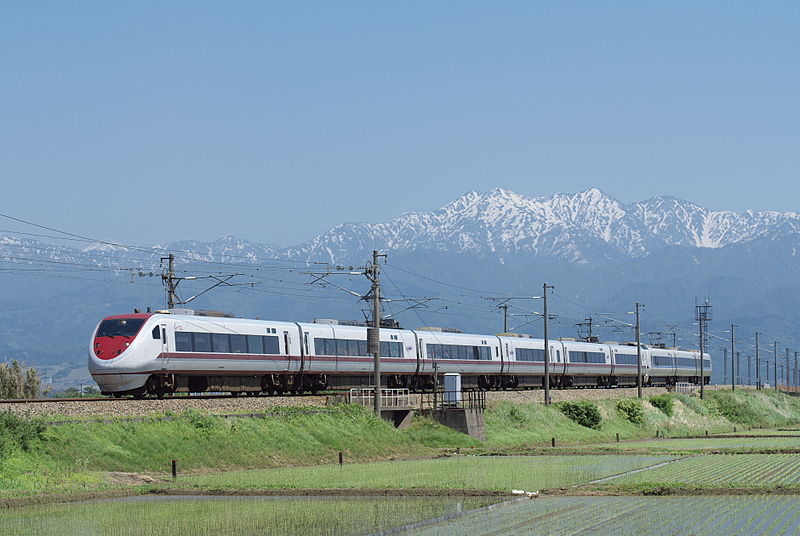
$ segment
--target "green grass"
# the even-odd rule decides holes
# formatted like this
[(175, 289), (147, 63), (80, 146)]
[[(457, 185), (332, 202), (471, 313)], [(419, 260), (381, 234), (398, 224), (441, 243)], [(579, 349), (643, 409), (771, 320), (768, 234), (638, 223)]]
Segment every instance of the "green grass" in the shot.
[(707, 455), (691, 457), (649, 470), (621, 477), (610, 482), (614, 486), (644, 485), (651, 486), (670, 486), (683, 487), (688, 485), (706, 487), (746, 487), (800, 485), (800, 457), (794, 454), (738, 454), (736, 455)]
[(686, 535), (704, 536), (709, 535), (797, 534), (800, 529), (800, 511), (795, 497), (748, 496), (744, 497), (550, 497), (517, 503), (494, 509), (489, 516), (481, 512), (403, 533), (412, 536), (448, 536), (452, 534), (515, 536), (550, 534), (608, 534), (631, 535), (648, 534), (681, 536)]
[[(493, 405), (485, 412), (486, 432), (485, 447), (504, 448), (529, 447), (543, 447), (551, 444), (551, 438), (555, 437), (558, 445), (576, 445), (608, 442), (615, 439), (617, 433), (624, 439), (641, 439), (655, 437), (656, 432), (670, 436), (703, 435), (706, 431), (713, 433), (731, 432), (734, 425), (729, 421), (717, 415), (710, 415), (701, 400), (686, 402), (679, 396), (675, 396), (672, 417), (645, 401), (642, 402), (642, 424), (633, 423), (617, 410), (617, 402), (613, 400), (601, 400), (597, 402), (603, 419), (598, 429), (591, 429), (573, 422), (554, 406), (545, 406), (541, 404), (519, 404), (504, 402)], [(702, 408), (702, 414), (697, 411), (698, 403)]]
[(189, 500), (172, 497), (139, 497), (141, 498), (70, 504), (41, 505), (0, 512), (0, 534), (7, 536), (84, 536), (88, 534), (130, 536), (215, 536), (227, 534), (247, 535), (266, 534), (277, 536), (317, 536), (321, 534), (365, 534), (390, 529), (396, 526), (482, 506), (487, 499), (469, 498), (430, 498), (406, 497), (401, 499), (380, 497), (369, 498), (333, 497), (325, 498), (283, 497), (267, 498), (242, 497), (234, 498), (195, 497)]
[(522, 489), (530, 491), (581, 484), (600, 478), (660, 463), (671, 458), (655, 456), (582, 456), (492, 457), (458, 456), (443, 459), (318, 466), (232, 472), (181, 477), (175, 486), (182, 488), (194, 488), (220, 490), (229, 489), (415, 489), (474, 489), (504, 491)]
[[(114, 486), (99, 472), (110, 471), (164, 473), (169, 471), (171, 459), (177, 459), (180, 472), (330, 463), (336, 460), (340, 451), (348, 461), (360, 461), (429, 456), (436, 452), (424, 444), (425, 430), (416, 430), (416, 436), (396, 430), (391, 424), (376, 418), (366, 409), (354, 406), (337, 406), (326, 410), (309, 413), (298, 410), (284, 415), (261, 418), (220, 419), (197, 412), (188, 412), (171, 421), (153, 419), (140, 422), (94, 423), (81, 422), (47, 427), (43, 439), (32, 442), (28, 450), (17, 449), (5, 457), (0, 465), (0, 496), (54, 492), (101, 490)], [(438, 430), (433, 426), (430, 442), (435, 444)]]
[(653, 454), (683, 454), (700, 453), (710, 451), (727, 451), (740, 453), (765, 452), (796, 450), (800, 451), (800, 437), (727, 437), (723, 435), (709, 438), (702, 437), (655, 439), (644, 441), (636, 441), (610, 442), (579, 446), (577, 449), (586, 449), (603, 451), (638, 452)]

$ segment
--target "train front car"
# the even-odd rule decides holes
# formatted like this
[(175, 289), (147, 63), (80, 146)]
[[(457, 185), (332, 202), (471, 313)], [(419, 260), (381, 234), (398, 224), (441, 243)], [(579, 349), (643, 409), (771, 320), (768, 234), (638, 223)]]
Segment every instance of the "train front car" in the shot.
[(156, 359), (163, 349), (161, 331), (154, 314), (146, 313), (125, 314), (104, 318), (98, 325), (90, 343), (88, 362), (88, 370), (103, 394), (113, 394), (117, 395), (128, 394), (140, 395), (145, 393), (145, 386)]

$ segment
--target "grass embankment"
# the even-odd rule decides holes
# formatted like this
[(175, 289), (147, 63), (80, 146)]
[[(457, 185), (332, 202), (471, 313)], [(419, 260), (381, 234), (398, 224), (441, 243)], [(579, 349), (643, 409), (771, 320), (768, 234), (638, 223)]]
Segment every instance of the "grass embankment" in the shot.
[[(81, 422), (45, 427), (39, 421), (9, 416), (0, 420), (0, 497), (82, 493), (124, 488), (168, 485), (169, 460), (179, 460), (180, 483), (206, 489), (304, 487), (375, 488), (528, 489), (575, 484), (575, 468), (584, 463), (602, 468), (580, 477), (588, 479), (619, 473), (612, 460), (598, 461), (585, 454), (615, 451), (669, 455), (699, 452), (704, 448), (719, 449), (721, 443), (701, 445), (704, 440), (676, 440), (636, 441), (660, 436), (675, 437), (722, 433), (753, 426), (788, 426), (800, 423), (800, 401), (771, 391), (712, 391), (704, 402), (694, 397), (671, 395), (671, 415), (646, 401), (640, 404), (607, 400), (597, 402), (598, 422), (591, 423), (592, 428), (575, 423), (554, 405), (500, 403), (485, 411), (486, 442), (481, 442), (419, 417), (409, 429), (399, 431), (361, 407), (295, 408), (262, 418), (223, 419), (191, 410), (168, 420), (121, 421), (109, 423)], [(479, 460), (453, 464), (424, 461), (378, 465), (351, 465), (358, 462), (429, 458), (459, 449), (464, 453), (582, 453), (585, 461), (527, 460), (523, 468), (518, 462)], [(720, 439), (732, 452), (800, 451), (800, 438), (732, 438)], [(346, 465), (301, 469), (295, 467), (334, 464), (343, 451)], [(137, 475), (120, 475), (111, 472), (145, 473), (156, 477), (152, 484)], [(286, 468), (247, 474), (242, 469)], [(548, 447), (555, 436), (559, 449)], [(493, 478), (479, 475), (494, 472)]]
[[(112, 488), (130, 478), (119, 476), (108, 477), (107, 472), (163, 473), (169, 471), (171, 459), (177, 459), (181, 472), (273, 467), (330, 463), (342, 452), (348, 462), (431, 456), (436, 452), (361, 408), (353, 406), (338, 406), (334, 408), (307, 410), (301, 408), (262, 418), (224, 419), (192, 411), (180, 415), (171, 420), (150, 419), (139, 422), (94, 423), (84, 422), (44, 427), (21, 437), (16, 430), (19, 422), (39, 426), (36, 420), (7, 418), (9, 432), (0, 437), (7, 437), (5, 452), (0, 454), (0, 496), (48, 493), (66, 493)], [(439, 431), (431, 437), (432, 443), (443, 439), (448, 432)]]
[[(552, 452), (551, 441), (554, 437), (559, 450), (573, 451), (578, 449), (603, 450), (644, 450), (657, 453), (688, 452), (696, 448), (693, 443), (657, 441), (640, 442), (631, 440), (653, 439), (657, 436), (670, 438), (703, 436), (707, 434), (750, 434), (750, 427), (770, 427), (793, 426), (800, 424), (800, 400), (774, 391), (739, 390), (734, 393), (727, 391), (708, 391), (704, 401), (696, 397), (676, 394), (668, 395), (672, 402), (669, 415), (645, 399), (641, 403), (641, 414), (638, 422), (631, 422), (630, 415), (619, 410), (620, 399), (599, 400), (595, 403), (601, 417), (599, 425), (595, 428), (580, 425), (572, 420), (555, 405), (500, 403), (485, 414), (487, 440), (482, 448), (510, 451), (547, 449)], [(774, 446), (767, 442), (752, 445), (752, 449), (800, 448), (800, 439), (793, 441), (789, 437), (787, 442)], [(623, 443), (615, 443), (618, 434)]]

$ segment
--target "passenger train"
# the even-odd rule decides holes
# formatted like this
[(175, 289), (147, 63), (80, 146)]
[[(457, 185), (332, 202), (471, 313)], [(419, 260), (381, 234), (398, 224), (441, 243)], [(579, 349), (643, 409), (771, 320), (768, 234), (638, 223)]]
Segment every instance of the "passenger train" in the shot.
[[(90, 342), (88, 368), (103, 394), (143, 396), (176, 393), (227, 392), (232, 394), (297, 393), (365, 386), (372, 384), (373, 358), (368, 349), (368, 327), (325, 321), (306, 323), (235, 318), (183, 309), (111, 316), (100, 321)], [(514, 334), (487, 335), (452, 332), (438, 328), (404, 329), (383, 327), (379, 332), (382, 380), (387, 387), (433, 388), (438, 374), (454, 372), (462, 375), (462, 387), (477, 389), (531, 388), (543, 387), (545, 340)], [(595, 343), (561, 339), (548, 341), (551, 387), (609, 387), (637, 385), (637, 350), (635, 344)], [(700, 352), (656, 347), (641, 344), (641, 367), (644, 386), (673, 385), (677, 382), (709, 383), (711, 372), (710, 356), (705, 354), (701, 381)]]

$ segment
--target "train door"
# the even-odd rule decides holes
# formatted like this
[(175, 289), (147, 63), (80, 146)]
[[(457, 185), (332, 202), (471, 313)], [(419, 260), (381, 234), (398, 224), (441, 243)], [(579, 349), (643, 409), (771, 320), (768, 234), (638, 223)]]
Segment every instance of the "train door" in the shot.
[(286, 357), (286, 363), (285, 370), (287, 371), (291, 370), (291, 353), (290, 349), (291, 339), (289, 331), (284, 331), (283, 333), (285, 353)]
[(163, 357), (161, 360), (162, 364), (162, 370), (169, 370), (169, 353), (167, 337), (167, 328), (166, 323), (162, 323), (159, 328), (161, 341), (161, 353)]

